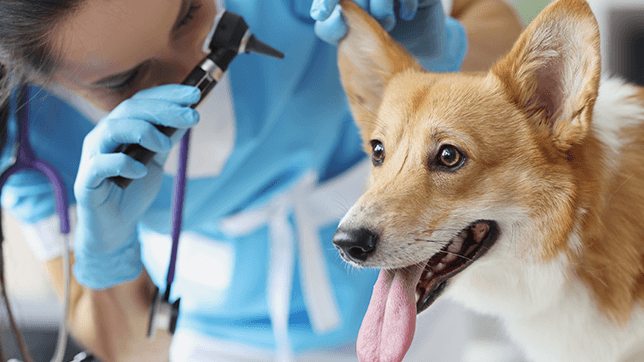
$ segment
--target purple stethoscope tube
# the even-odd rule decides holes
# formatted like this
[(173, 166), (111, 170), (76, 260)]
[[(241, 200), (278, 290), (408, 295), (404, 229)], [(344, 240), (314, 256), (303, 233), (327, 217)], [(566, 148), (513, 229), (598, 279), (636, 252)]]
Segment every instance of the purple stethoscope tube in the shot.
[(69, 204), (65, 186), (60, 175), (52, 165), (45, 161), (36, 157), (29, 143), (29, 113), (27, 104), (30, 98), (29, 86), (24, 86), (20, 91), (18, 96), (17, 117), (18, 136), (17, 137), (17, 148), (14, 163), (7, 168), (0, 176), (0, 195), (5, 184), (9, 177), (19, 171), (29, 169), (38, 171), (44, 174), (52, 186), (55, 198), (55, 205), (56, 213), (60, 220), (60, 230), (62, 234), (69, 234), (70, 230), (70, 225), (68, 208)]
[(182, 214), (185, 195), (186, 183), (186, 176), (188, 153), (190, 137), (190, 130), (189, 128), (180, 141), (179, 157), (177, 173), (174, 179), (174, 183), (172, 199), (171, 240), (172, 238), (171, 257), (169, 263), (166, 281), (167, 288), (164, 295), (169, 299), (171, 285), (174, 280), (178, 245), (182, 224)]
[[(24, 85), (19, 90), (15, 115), (17, 119), (17, 142), (14, 152), (14, 161), (0, 176), (0, 197), (3, 188), (10, 176), (20, 171), (27, 170), (36, 170), (45, 175), (52, 186), (55, 200), (55, 209), (60, 221), (60, 233), (68, 237), (70, 232), (69, 203), (64, 183), (60, 175), (52, 165), (41, 159), (37, 158), (29, 142), (29, 116), (28, 103), (30, 99), (29, 85)], [(63, 360), (67, 342), (67, 327), (66, 323), (69, 309), (69, 287), (70, 277), (68, 241), (66, 237), (64, 243), (63, 264), (62, 268), (64, 281), (63, 286), (63, 316), (61, 320), (56, 347), (51, 361), (57, 362)], [(18, 340), (22, 340), (20, 332), (12, 319), (10, 325)], [(28, 350), (22, 350), (23, 356), (28, 362), (33, 360)], [(0, 231), (0, 244), (4, 237)], [(10, 307), (6, 305), (7, 311), (11, 313)]]

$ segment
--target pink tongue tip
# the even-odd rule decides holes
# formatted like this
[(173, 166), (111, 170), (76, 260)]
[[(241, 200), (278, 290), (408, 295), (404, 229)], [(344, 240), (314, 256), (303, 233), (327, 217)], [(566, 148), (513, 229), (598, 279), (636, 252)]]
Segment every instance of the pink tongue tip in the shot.
[(423, 268), (422, 266), (412, 266), (403, 269), (389, 270), (381, 270), (373, 291), (371, 300), (360, 329), (357, 342), (357, 349), (358, 357), (361, 362), (401, 362), (412, 342), (415, 330), (416, 318), (415, 290)]

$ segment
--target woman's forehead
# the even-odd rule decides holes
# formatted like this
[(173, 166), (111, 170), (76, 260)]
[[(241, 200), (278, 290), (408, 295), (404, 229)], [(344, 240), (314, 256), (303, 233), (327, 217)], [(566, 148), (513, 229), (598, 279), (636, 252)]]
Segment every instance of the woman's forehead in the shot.
[(72, 75), (85, 83), (90, 83), (110, 75), (129, 70), (148, 58), (153, 57), (154, 53), (167, 45), (176, 19), (182, 8), (182, 0), (86, 0), (83, 6), (61, 25), (54, 47), (62, 56), (62, 62), (59, 72), (67, 76)]

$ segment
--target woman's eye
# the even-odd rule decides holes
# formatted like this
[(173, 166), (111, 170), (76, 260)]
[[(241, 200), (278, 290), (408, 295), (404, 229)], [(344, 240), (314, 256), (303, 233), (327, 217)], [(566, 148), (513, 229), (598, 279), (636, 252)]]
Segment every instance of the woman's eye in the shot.
[(379, 166), (384, 160), (385, 156), (385, 152), (383, 144), (379, 141), (377, 140), (373, 140), (371, 141), (372, 151), (372, 162), (374, 166)]
[(461, 166), (465, 160), (464, 154), (457, 148), (453, 146), (449, 145), (445, 145), (439, 150), (438, 155), (438, 164), (443, 167), (454, 169)]
[(129, 90), (133, 85), (136, 81), (140, 73), (140, 69), (137, 68), (137, 69), (132, 72), (128, 77), (127, 79), (120, 83), (115, 85), (111, 85), (108, 87), (111, 91), (118, 92), (123, 92)]
[(199, 4), (195, 4), (195, 2), (191, 2), (189, 6), (188, 10), (186, 14), (178, 24), (178, 28), (180, 28), (185, 26), (189, 24), (194, 19), (196, 14), (200, 8), (202, 6)]

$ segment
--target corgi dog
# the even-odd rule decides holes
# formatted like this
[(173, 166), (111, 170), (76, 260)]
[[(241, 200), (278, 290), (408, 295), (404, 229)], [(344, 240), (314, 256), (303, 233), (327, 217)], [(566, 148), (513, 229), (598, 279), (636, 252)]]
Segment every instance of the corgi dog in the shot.
[(590, 8), (584, 0), (559, 0), (549, 5), (523, 32), (511, 51), (486, 73), (435, 74), (424, 70), (414, 58), (355, 3), (345, 0), (340, 3), (350, 31), (338, 44), (338, 67), (352, 112), (373, 165), (368, 188), (341, 220), (332, 241), (342, 257), (356, 267), (381, 268), (357, 341), (358, 358), (364, 362), (402, 361), (413, 339), (416, 316), (445, 294), (474, 310), (498, 316), (531, 361), (598, 362), (622, 361), (644, 346), (644, 89), (601, 75), (599, 27)]

